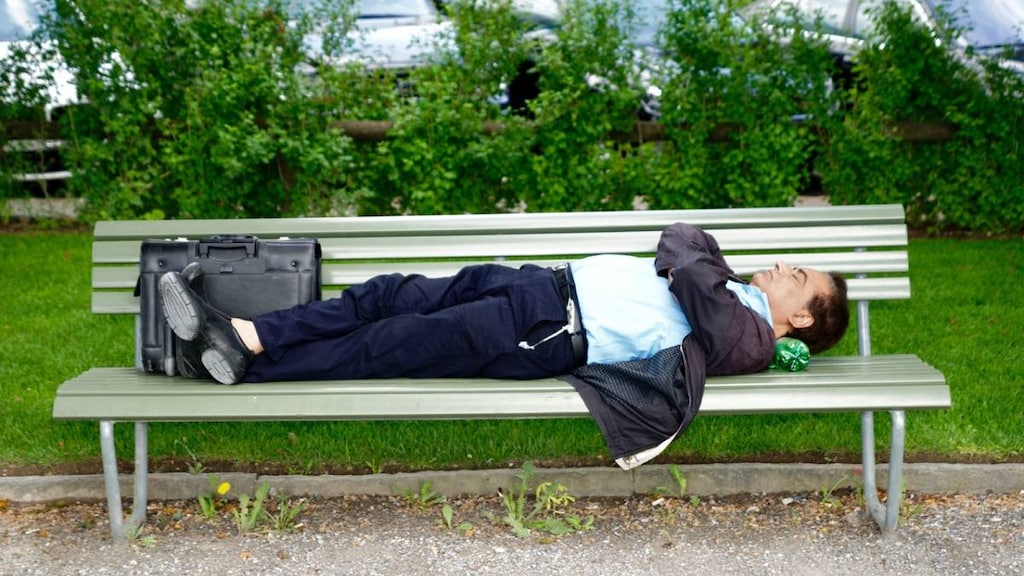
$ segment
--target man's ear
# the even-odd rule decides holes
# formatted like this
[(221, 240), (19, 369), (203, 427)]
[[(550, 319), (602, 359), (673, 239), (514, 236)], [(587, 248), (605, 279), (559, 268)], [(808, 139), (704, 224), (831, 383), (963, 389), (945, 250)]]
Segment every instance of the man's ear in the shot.
[(807, 308), (795, 312), (789, 316), (788, 321), (793, 328), (801, 329), (810, 327), (814, 322), (814, 317)]

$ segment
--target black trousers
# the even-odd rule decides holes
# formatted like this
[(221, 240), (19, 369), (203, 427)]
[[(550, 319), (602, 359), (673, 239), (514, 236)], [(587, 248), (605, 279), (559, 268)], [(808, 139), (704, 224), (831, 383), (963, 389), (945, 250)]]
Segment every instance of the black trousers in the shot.
[(418, 275), (382, 275), (344, 291), (340, 298), (313, 302), (253, 318), (265, 352), (257, 357), (242, 380), (249, 382), (288, 380), (347, 379), (405, 377), (480, 377), (528, 379), (564, 374), (575, 368), (570, 337), (565, 333), (540, 344), (536, 344), (566, 324), (566, 306), (551, 269), (528, 265), (518, 268), (489, 264), (466, 267), (453, 277), (429, 278)]

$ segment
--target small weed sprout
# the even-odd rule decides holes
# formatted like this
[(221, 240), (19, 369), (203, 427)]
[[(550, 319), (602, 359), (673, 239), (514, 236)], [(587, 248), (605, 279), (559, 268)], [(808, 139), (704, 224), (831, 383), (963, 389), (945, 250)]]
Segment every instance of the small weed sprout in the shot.
[(588, 516), (585, 520), (573, 515), (567, 515), (565, 518), (566, 523), (572, 528), (572, 531), (579, 532), (592, 530), (594, 527), (594, 516)]
[(491, 520), (507, 525), (517, 537), (527, 537), (535, 530), (558, 536), (578, 531), (593, 529), (593, 516), (583, 519), (568, 512), (566, 508), (574, 503), (575, 499), (562, 484), (555, 482), (546, 482), (539, 484), (533, 492), (534, 501), (532, 508), (528, 508), (529, 488), (529, 480), (534, 476), (534, 468), (531, 462), (525, 462), (521, 473), (516, 476), (519, 480), (517, 487), (501, 494), (505, 509), (505, 514), (500, 520), (491, 516)]
[(827, 508), (831, 508), (838, 507), (841, 503), (839, 497), (835, 495), (835, 491), (849, 479), (845, 475), (840, 478), (831, 486), (824, 486), (820, 491), (822, 505)]
[(201, 474), (205, 471), (205, 467), (199, 459), (196, 454), (187, 444), (188, 440), (186, 436), (182, 438), (175, 440), (174, 445), (182, 448), (189, 456), (190, 462), (188, 466), (188, 474), (197, 475)]
[(452, 529), (452, 524), (454, 516), (454, 512), (452, 508), (449, 504), (444, 504), (441, 511), (442, 519), (446, 528), (450, 530)]
[[(236, 526), (240, 534), (249, 533), (265, 526), (268, 530), (285, 532), (295, 530), (300, 526), (297, 522), (298, 517), (307, 507), (306, 499), (298, 499), (292, 504), (282, 495), (277, 498), (276, 511), (271, 512), (271, 508), (268, 504), (268, 497), (270, 493), (270, 486), (268, 482), (263, 482), (257, 487), (253, 497), (243, 493), (238, 496), (238, 506), (231, 510)], [(221, 496), (230, 489), (230, 485), (225, 482), (218, 485), (217, 491)]]
[(269, 483), (264, 482), (256, 489), (253, 499), (246, 494), (239, 495), (239, 500), (238, 507), (232, 511), (238, 531), (242, 534), (250, 532), (254, 530), (265, 513), (264, 505), (269, 491)]
[(535, 493), (535, 503), (534, 514), (542, 510), (546, 512), (557, 513), (564, 507), (575, 503), (575, 498), (569, 493), (567, 488), (559, 483), (545, 482), (537, 486)]
[[(655, 487), (654, 494), (660, 497), (665, 497), (682, 498), (686, 491), (687, 485), (687, 481), (679, 466), (673, 463), (669, 467), (669, 471), (676, 484), (675, 489), (663, 486)], [(694, 495), (690, 499), (692, 505), (694, 502), (694, 498), (697, 498), (697, 504), (699, 504), (699, 498)]]
[(906, 478), (901, 478), (900, 501), (901, 502), (898, 522), (902, 523), (906, 522), (923, 511), (924, 507), (923, 503), (911, 503), (912, 495), (907, 495), (906, 484)]
[(432, 491), (432, 483), (427, 480), (420, 488), (419, 492), (408, 491), (405, 495), (407, 501), (414, 506), (421, 509), (425, 509), (445, 502), (447, 498)]
[[(452, 530), (456, 527), (454, 524), (454, 510), (450, 504), (445, 503), (441, 509), (441, 514), (443, 526), (448, 530)], [(471, 533), (474, 529), (472, 524), (468, 522), (462, 522), (457, 527), (462, 532), (467, 535)]]
[(284, 532), (291, 532), (299, 527), (296, 521), (298, 516), (306, 509), (306, 502), (303, 498), (298, 500), (293, 504), (289, 504), (287, 500), (282, 497), (279, 502), (277, 511), (274, 515), (268, 512), (264, 512), (266, 518), (269, 522), (273, 530)]
[(208, 520), (213, 518), (216, 514), (219, 502), (219, 498), (225, 495), (230, 491), (231, 487), (230, 482), (219, 482), (217, 475), (210, 475), (208, 478), (209, 489), (207, 493), (198, 495), (198, 503), (200, 507), (201, 515)]
[(125, 529), (124, 535), (125, 541), (130, 544), (133, 548), (146, 549), (150, 549), (155, 547), (157, 543), (157, 539), (152, 535), (143, 535), (143, 526), (130, 526)]
[(210, 495), (199, 494), (198, 498), (198, 502), (201, 514), (204, 519), (209, 520), (216, 516), (216, 505), (214, 497)]

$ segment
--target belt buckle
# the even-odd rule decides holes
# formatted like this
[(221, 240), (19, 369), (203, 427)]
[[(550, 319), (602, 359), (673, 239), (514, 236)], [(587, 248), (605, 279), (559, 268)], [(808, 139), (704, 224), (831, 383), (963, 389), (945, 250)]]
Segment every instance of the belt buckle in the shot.
[(566, 308), (567, 324), (569, 327), (569, 334), (573, 336), (582, 332), (575, 301), (573, 294), (574, 290), (570, 278), (570, 267), (569, 263), (561, 263), (551, 268), (556, 274), (561, 282), (564, 282), (564, 296), (566, 300)]
[(573, 299), (570, 295), (566, 304), (567, 323), (569, 327), (569, 334), (574, 335), (580, 333), (580, 325), (575, 303)]

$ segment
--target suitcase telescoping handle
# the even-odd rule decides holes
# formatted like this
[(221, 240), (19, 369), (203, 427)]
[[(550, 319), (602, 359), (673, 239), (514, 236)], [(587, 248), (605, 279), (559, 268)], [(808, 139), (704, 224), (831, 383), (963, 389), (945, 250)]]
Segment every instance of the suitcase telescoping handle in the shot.
[(199, 255), (203, 258), (209, 258), (211, 249), (215, 250), (219, 252), (223, 250), (245, 250), (245, 258), (253, 258), (257, 256), (257, 252), (258, 238), (254, 235), (246, 235), (224, 236), (217, 235), (207, 239), (200, 240), (198, 244)]

